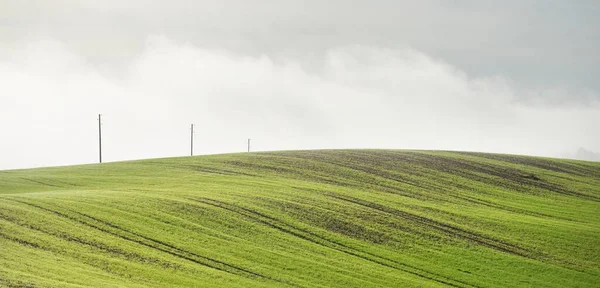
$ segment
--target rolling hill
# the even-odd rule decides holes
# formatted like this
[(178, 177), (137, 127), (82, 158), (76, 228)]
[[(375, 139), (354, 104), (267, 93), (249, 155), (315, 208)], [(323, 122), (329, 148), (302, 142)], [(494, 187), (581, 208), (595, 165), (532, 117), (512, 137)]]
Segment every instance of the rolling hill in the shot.
[(600, 287), (600, 163), (519, 156), (460, 152), (369, 150), (324, 150), (319, 151), (268, 152), (160, 159), (65, 167), (0, 171), (0, 286), (17, 287), (178, 287), (499, 287)]

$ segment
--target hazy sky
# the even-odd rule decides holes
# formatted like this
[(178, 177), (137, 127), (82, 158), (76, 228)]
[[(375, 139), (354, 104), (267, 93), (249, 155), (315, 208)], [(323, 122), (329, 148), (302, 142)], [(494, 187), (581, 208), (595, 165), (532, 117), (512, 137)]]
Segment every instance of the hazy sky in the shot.
[(375, 0), (287, 1), (283, 0), (159, 1), (18, 1), (0, 0), (0, 169), (97, 162), (97, 113), (103, 114), (104, 160), (110, 161), (189, 154), (189, 124), (196, 123), (195, 150), (198, 154), (245, 151), (246, 138), (251, 138), (255, 150), (338, 148), (375, 148), (469, 150), (555, 156), (583, 147), (600, 152), (600, 1), (409, 1)]

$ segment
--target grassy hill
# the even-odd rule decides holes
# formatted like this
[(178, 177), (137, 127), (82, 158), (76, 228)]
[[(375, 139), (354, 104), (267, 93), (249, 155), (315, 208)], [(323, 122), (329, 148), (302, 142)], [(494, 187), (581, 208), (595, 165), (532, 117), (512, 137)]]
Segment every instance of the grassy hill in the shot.
[(477, 153), (363, 150), (253, 153), (149, 160), (94, 165), (7, 171), (0, 171), (0, 286), (48, 287), (115, 286), (148, 287), (196, 286), (201, 287), (412, 287), (446, 286), (463, 287), (600, 287), (600, 163)]

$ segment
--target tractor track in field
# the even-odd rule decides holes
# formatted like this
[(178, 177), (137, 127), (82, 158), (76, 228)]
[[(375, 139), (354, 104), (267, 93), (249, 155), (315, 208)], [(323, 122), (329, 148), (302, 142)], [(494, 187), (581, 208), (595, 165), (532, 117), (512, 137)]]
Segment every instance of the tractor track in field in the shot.
[[(0, 213), (0, 219), (10, 222), (25, 228), (40, 232), (44, 234), (58, 238), (67, 241), (90, 247), (102, 251), (129, 261), (147, 264), (153, 264), (165, 269), (182, 269), (181, 265), (152, 257), (147, 257), (137, 253), (126, 251), (117, 247), (96, 241), (82, 238), (65, 233), (57, 233), (13, 218), (12, 219), (6, 215)], [(42, 246), (32, 242), (30, 243), (37, 247), (47, 251), (60, 252), (47, 246)], [(12, 238), (17, 242), (27, 242), (27, 241), (17, 238)]]
[(0, 238), (1, 238), (18, 243), (19, 244), (33, 248), (39, 249), (42, 247), (36, 243), (25, 240), (5, 234), (1, 232), (0, 233)]
[(256, 211), (237, 205), (208, 198), (186, 198), (189, 200), (229, 211), (245, 217), (255, 222), (262, 224), (279, 231), (302, 239), (318, 245), (322, 246), (371, 262), (390, 268), (453, 287), (477, 287), (474, 285), (460, 280), (454, 279), (410, 265), (367, 252), (358, 250), (338, 242), (283, 222), (277, 219), (260, 212)]
[(528, 249), (497, 239), (492, 238), (454, 226), (404, 211), (399, 210), (375, 203), (348, 196), (343, 196), (338, 194), (330, 193), (329, 196), (333, 198), (373, 209), (393, 215), (417, 224), (422, 226), (427, 227), (451, 237), (457, 238), (503, 252), (527, 258), (539, 260), (540, 256), (536, 257), (534, 253)]
[(47, 186), (61, 188), (63, 187), (53, 184), (38, 180), (36, 180), (24, 177), (20, 177), (20, 179), (33, 183), (38, 184), (43, 186)]
[[(426, 155), (418, 153), (410, 153), (416, 158), (413, 160), (423, 166), (432, 167), (442, 172), (449, 173), (477, 181), (500, 187), (505, 187), (511, 190), (532, 194), (536, 192), (531, 189), (531, 186), (542, 190), (561, 194), (566, 196), (570, 196), (600, 202), (600, 197), (576, 192), (556, 184), (549, 183), (538, 177), (529, 173), (519, 170), (513, 168), (501, 167), (488, 164), (456, 159), (435, 155)], [(481, 175), (489, 175), (498, 178), (487, 177)]]
[(536, 212), (527, 210), (494, 203), (493, 202), (481, 199), (466, 195), (467, 196), (455, 195), (451, 195), (454, 197), (474, 204), (481, 205), (491, 208), (502, 210), (514, 213), (527, 215), (537, 217), (551, 219), (556, 219), (564, 221), (574, 222), (579, 223), (583, 222), (564, 217), (560, 217), (555, 215), (551, 215), (539, 212)]
[[(128, 261), (140, 263), (148, 265), (155, 265), (164, 269), (181, 269), (179, 264), (166, 261), (155, 258), (142, 256), (136, 253), (127, 252), (123, 250), (97, 242), (74, 237), (65, 233), (59, 233), (48, 231), (42, 228), (19, 221), (15, 219), (11, 221), (0, 215), (0, 219), (11, 222), (22, 227), (29, 229), (60, 239), (64, 240), (70, 243), (74, 243), (103, 251), (112, 255)], [(66, 254), (63, 250), (50, 246), (45, 243), (41, 244), (36, 243), (19, 238), (0, 233), (0, 237), (27, 247), (62, 255), (68, 257), (79, 260), (86, 264), (100, 269), (101, 270), (117, 276), (127, 277), (129, 274), (120, 272), (110, 269), (106, 263), (102, 262), (104, 265), (99, 264), (100, 262), (90, 261), (85, 257)]]
[[(472, 204), (480, 205), (485, 206), (491, 208), (507, 211), (518, 214), (523, 214), (536, 217), (551, 219), (555, 219), (572, 222), (579, 223), (583, 223), (583, 222), (563, 217), (552, 215), (506, 206), (470, 196), (462, 196), (458, 194), (453, 194), (448, 196), (457, 198)], [(310, 188), (293, 186), (292, 188), (302, 191), (307, 191), (323, 195), (334, 198), (340, 194), (329, 192), (324, 190), (312, 189)], [(422, 233), (418, 231), (411, 228), (403, 227), (393, 226), (393, 228), (412, 233)], [(263, 199), (261, 200), (266, 202), (270, 200)], [(384, 223), (379, 223), (388, 226), (390, 226)], [(371, 218), (367, 220), (373, 221)], [(374, 209), (370, 207), (366, 208)], [(385, 212), (383, 213), (390, 214)]]
[(590, 169), (574, 163), (561, 163), (559, 164), (555, 162), (540, 158), (519, 157), (511, 155), (493, 154), (470, 152), (455, 152), (455, 153), (469, 156), (473, 156), (481, 158), (495, 160), (515, 164), (529, 166), (560, 173), (574, 174), (579, 176), (600, 178), (600, 173), (598, 170)]
[[(328, 154), (308, 153), (292, 154), (285, 157), (303, 160), (310, 160), (362, 172), (368, 175), (372, 175), (429, 191), (444, 190), (441, 186), (427, 184), (381, 169), (382, 168), (391, 168), (409, 173), (411, 169), (404, 167), (395, 167), (389, 163), (398, 162), (419, 167), (424, 167), (466, 178), (472, 180), (529, 194), (540, 193), (533, 188), (579, 198), (600, 202), (600, 197), (570, 190), (560, 185), (547, 182), (540, 178), (527, 172), (513, 168), (503, 167), (485, 163), (477, 163), (472, 161), (436, 155), (424, 154), (417, 152), (408, 152), (401, 154), (388, 153), (378, 158), (363, 156), (360, 151), (338, 153), (335, 157)], [(381, 190), (421, 200), (431, 200), (431, 195), (422, 195), (418, 193), (408, 193), (398, 187), (383, 184), (372, 181), (374, 185), (381, 187)], [(570, 173), (565, 168), (562, 173)], [(375, 168), (370, 164), (381, 168)], [(278, 155), (272, 153), (267, 155)], [(527, 165), (526, 162), (520, 165)], [(258, 166), (254, 168), (262, 168)]]
[[(293, 158), (303, 160), (312, 160), (331, 165), (338, 168), (344, 168), (352, 170), (355, 173), (364, 173), (360, 176), (369, 176), (369, 180), (362, 177), (355, 177), (361, 180), (360, 184), (352, 183), (356, 181), (348, 181), (353, 177), (350, 175), (345, 175), (344, 181), (330, 179), (322, 176), (304, 173), (297, 170), (293, 170), (285, 168), (274, 168), (270, 166), (261, 165), (237, 161), (230, 163), (231, 164), (254, 169), (262, 169), (276, 173), (281, 176), (287, 176), (296, 179), (306, 180), (316, 182), (343, 187), (359, 189), (369, 188), (384, 192), (422, 200), (428, 200), (434, 197), (417, 193), (411, 193), (406, 189), (391, 185), (384, 184), (371, 174), (372, 170), (357, 168), (356, 166), (341, 164), (338, 162), (326, 160), (322, 158), (304, 158), (297, 156), (288, 156), (288, 158)], [(394, 177), (390, 176), (389, 180), (399, 183), (423, 189), (419, 184), (401, 177)], [(316, 171), (314, 172), (326, 173), (326, 171)], [(281, 163), (285, 165), (287, 163)]]
[(243, 176), (254, 177), (258, 177), (258, 175), (237, 171), (226, 169), (222, 169), (204, 166), (198, 165), (185, 165), (184, 167), (188, 168), (195, 171), (213, 174), (228, 176)]
[(356, 185), (320, 176), (307, 174), (303, 172), (296, 170), (292, 169), (260, 164), (253, 163), (241, 161), (229, 161), (225, 162), (225, 163), (238, 167), (249, 169), (268, 171), (276, 173), (279, 175), (286, 175), (292, 177), (298, 177), (302, 179), (310, 180), (315, 182), (344, 187), (361, 187)]
[[(333, 199), (339, 200), (361, 206), (368, 209), (372, 209), (384, 214), (396, 216), (404, 220), (408, 223), (412, 223), (419, 227), (425, 227), (438, 232), (452, 239), (459, 239), (499, 251), (531, 259), (542, 260), (547, 258), (541, 255), (538, 255), (529, 249), (497, 239), (492, 238), (470, 231), (448, 224), (401, 210), (396, 209), (372, 202), (353, 197), (343, 195), (326, 191), (310, 189), (310, 191), (324, 195)], [(433, 235), (425, 234), (425, 231), (418, 231), (413, 228), (407, 227), (403, 227), (399, 230), (406, 231), (428, 237)], [(384, 224), (389, 227), (395, 228), (401, 228), (394, 226), (394, 227)], [(501, 209), (494, 206), (490, 206), (494, 208)], [(307, 190), (302, 188), (296, 188), (298, 189)]]
[(59, 216), (100, 231), (119, 238), (123, 240), (133, 242), (171, 255), (197, 264), (228, 273), (240, 276), (252, 278), (260, 278), (273, 281), (292, 286), (298, 286), (293, 283), (290, 283), (264, 275), (214, 259), (185, 250), (159, 240), (153, 239), (123, 228), (113, 224), (80, 212), (70, 210), (70, 212), (78, 215), (127, 234), (132, 234), (129, 236), (123, 235), (109, 230), (98, 225), (95, 225), (68, 214), (24, 201), (10, 199), (10, 200), (36, 208)]
[(339, 216), (339, 212), (321, 207), (316, 206), (310, 209), (300, 204), (263, 198), (256, 204), (270, 209), (276, 209), (303, 222), (313, 226), (322, 228), (335, 233), (341, 234), (348, 237), (362, 241), (367, 241), (374, 244), (387, 244), (393, 241), (392, 237), (384, 233), (360, 225)]
[(33, 288), (38, 287), (34, 284), (29, 282), (19, 281), (20, 280), (13, 281), (0, 277), (0, 286), (4, 287), (15, 288)]

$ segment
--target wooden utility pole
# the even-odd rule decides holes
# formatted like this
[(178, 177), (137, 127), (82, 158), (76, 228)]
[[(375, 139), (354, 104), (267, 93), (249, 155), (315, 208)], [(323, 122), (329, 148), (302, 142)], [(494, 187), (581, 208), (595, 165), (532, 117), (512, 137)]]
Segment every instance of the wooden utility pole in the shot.
[(191, 156), (195, 155), (193, 153), (194, 143), (193, 145), (194, 135), (194, 124), (191, 124), (191, 141), (190, 152), (190, 156)]
[(248, 138), (247, 147), (247, 152), (250, 152), (250, 140), (252, 139)]
[(102, 163), (102, 138), (101, 121), (101, 114), (98, 114), (98, 123), (99, 141), (99, 163)]

